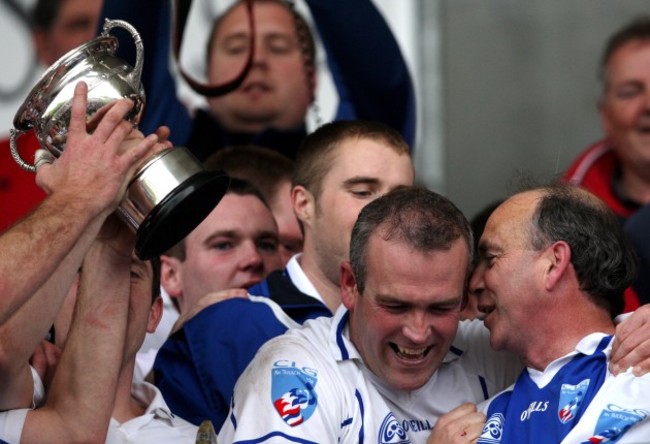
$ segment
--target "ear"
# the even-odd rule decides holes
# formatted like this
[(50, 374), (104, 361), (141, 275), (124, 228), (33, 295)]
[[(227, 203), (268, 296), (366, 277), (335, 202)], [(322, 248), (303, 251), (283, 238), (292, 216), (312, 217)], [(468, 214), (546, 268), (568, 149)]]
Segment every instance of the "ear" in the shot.
[(310, 191), (300, 185), (295, 185), (291, 191), (291, 197), (293, 209), (296, 216), (303, 225), (305, 227), (311, 227), (315, 212), (315, 200)]
[(149, 333), (154, 333), (162, 317), (163, 309), (163, 304), (162, 297), (158, 296), (154, 301), (150, 309), (148, 322), (146, 331)]
[(344, 306), (349, 310), (353, 310), (359, 296), (355, 277), (350, 262), (346, 260), (341, 262), (340, 273), (340, 290), (341, 300)]
[(545, 287), (547, 291), (551, 291), (560, 283), (561, 283), (571, 265), (571, 247), (564, 241), (556, 241), (545, 250), (544, 257), (548, 260), (545, 272)]
[(160, 258), (161, 262), (161, 284), (162, 286), (170, 297), (176, 298), (182, 295), (182, 290), (183, 286), (182, 281), (182, 274), (180, 268), (180, 260), (171, 256), (162, 255)]

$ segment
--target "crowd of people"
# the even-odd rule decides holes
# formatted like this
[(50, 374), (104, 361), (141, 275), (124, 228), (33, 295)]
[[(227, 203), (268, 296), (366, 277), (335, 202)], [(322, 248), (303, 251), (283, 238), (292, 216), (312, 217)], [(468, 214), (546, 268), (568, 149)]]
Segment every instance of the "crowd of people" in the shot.
[[(94, 36), (102, 17), (127, 20), (137, 28), (147, 49), (142, 77), (148, 103), (137, 127), (126, 119), (134, 104), (127, 97), (114, 103), (91, 131), (86, 126), (88, 85), (79, 81), (75, 86), (65, 149), (57, 159), (40, 150), (32, 134), (20, 139), (20, 151), (36, 153), (36, 176), (19, 170), (3, 150), (0, 259), (0, 443), (300, 442), (305, 443), (631, 443), (650, 442), (650, 251), (650, 17), (640, 17), (619, 30), (607, 42), (600, 68), (604, 88), (599, 103), (605, 138), (585, 151), (557, 182), (523, 185), (517, 193), (489, 206), (471, 223), (449, 198), (417, 184), (412, 155), (415, 115), (413, 84), (394, 36), (371, 0), (306, 0), (316, 29), (284, 0), (236, 0), (214, 23), (206, 54), (207, 80), (221, 85), (247, 68), (243, 82), (232, 91), (209, 99), (209, 109), (192, 111), (177, 97), (171, 66), (171, 2), (143, 1), (147, 14), (124, 0), (37, 0), (32, 30), (39, 58), (45, 66)], [(210, 170), (225, 171), (230, 178), (229, 188), (214, 209), (185, 238), (160, 255), (144, 261), (135, 252), (136, 234), (115, 215), (136, 172), (153, 154), (184, 145)], [(305, 120), (316, 86), (315, 35), (322, 40), (341, 100), (336, 118), (308, 133)]]

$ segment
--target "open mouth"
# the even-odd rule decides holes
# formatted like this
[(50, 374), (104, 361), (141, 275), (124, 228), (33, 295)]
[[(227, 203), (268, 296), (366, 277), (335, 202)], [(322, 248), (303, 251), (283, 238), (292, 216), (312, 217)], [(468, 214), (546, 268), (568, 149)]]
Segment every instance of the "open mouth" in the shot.
[(393, 343), (389, 343), (391, 347), (397, 356), (403, 359), (416, 361), (422, 359), (427, 355), (431, 348), (432, 347), (412, 348), (403, 347)]

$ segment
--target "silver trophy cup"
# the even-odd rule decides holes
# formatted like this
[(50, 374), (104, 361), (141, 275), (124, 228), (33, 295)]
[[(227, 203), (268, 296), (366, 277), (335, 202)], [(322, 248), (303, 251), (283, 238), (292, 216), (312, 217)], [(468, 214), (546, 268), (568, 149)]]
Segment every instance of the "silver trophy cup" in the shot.
[[(101, 35), (66, 54), (45, 72), (15, 115), (10, 137), (10, 145), (13, 158), (25, 170), (36, 172), (35, 166), (24, 161), (18, 152), (16, 140), (23, 133), (33, 129), (41, 145), (56, 157), (60, 156), (65, 148), (75, 85), (83, 80), (88, 86), (87, 125), (91, 131), (110, 104), (121, 98), (129, 98), (136, 104), (127, 117), (134, 125), (138, 123), (145, 103), (144, 89), (140, 81), (143, 58), (143, 44), (137, 31), (127, 22), (107, 19)], [(224, 195), (229, 184), (229, 177), (223, 173), (205, 171), (197, 159), (185, 147), (175, 147), (163, 151), (147, 160), (128, 185), (125, 196), (116, 213), (136, 232), (136, 253), (143, 260), (149, 259), (166, 251), (185, 237), (210, 213)], [(122, 27), (132, 34), (136, 48), (136, 62), (134, 67), (115, 56), (119, 41), (108, 33), (113, 27)]]

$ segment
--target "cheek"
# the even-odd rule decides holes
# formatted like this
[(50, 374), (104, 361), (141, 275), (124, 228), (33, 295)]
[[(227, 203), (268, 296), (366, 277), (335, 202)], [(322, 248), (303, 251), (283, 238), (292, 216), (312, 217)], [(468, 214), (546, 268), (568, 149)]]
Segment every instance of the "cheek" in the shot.
[(211, 82), (216, 83), (222, 83), (231, 79), (240, 72), (243, 61), (240, 61), (240, 58), (228, 57), (218, 54), (212, 56), (208, 72), (208, 77)]

